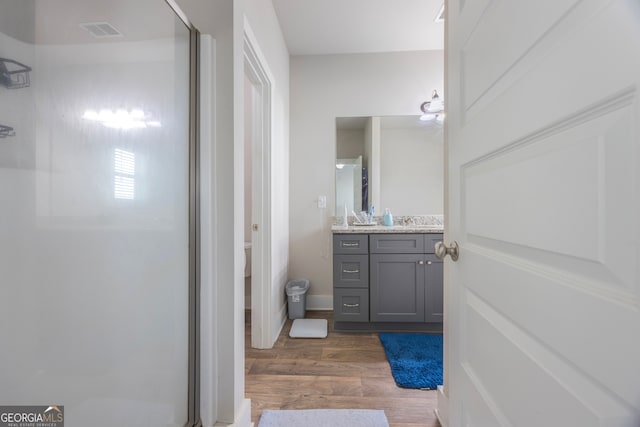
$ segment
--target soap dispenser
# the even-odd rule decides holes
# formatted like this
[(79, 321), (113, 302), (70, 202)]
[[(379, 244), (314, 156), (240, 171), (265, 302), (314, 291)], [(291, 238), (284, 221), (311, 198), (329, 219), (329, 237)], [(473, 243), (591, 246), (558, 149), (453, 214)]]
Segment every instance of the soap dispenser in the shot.
[(386, 208), (383, 217), (383, 222), (385, 226), (393, 226), (393, 217), (391, 213), (389, 208)]

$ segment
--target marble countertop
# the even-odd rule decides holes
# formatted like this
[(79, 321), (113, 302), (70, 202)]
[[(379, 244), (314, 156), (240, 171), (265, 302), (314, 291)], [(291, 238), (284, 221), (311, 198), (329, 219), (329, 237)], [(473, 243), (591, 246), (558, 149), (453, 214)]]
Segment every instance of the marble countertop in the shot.
[(442, 226), (412, 225), (403, 225), (385, 226), (381, 224), (377, 224), (373, 225), (352, 225), (347, 228), (339, 225), (333, 225), (331, 229), (333, 234), (365, 234), (388, 233), (443, 233), (444, 230)]

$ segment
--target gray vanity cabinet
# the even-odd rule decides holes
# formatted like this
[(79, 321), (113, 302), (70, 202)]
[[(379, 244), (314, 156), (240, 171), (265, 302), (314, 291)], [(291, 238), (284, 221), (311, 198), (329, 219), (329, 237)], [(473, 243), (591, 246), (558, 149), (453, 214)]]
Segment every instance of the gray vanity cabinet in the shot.
[(372, 233), (370, 234), (335, 234), (333, 244), (334, 326), (338, 329), (364, 329), (392, 330), (397, 327), (403, 329), (422, 330), (429, 324), (439, 324), (443, 322), (442, 309), (443, 285), (442, 262), (434, 256), (434, 243), (442, 240), (442, 234), (424, 233)]
[(442, 285), (442, 262), (433, 255), (435, 242), (442, 240), (442, 234), (371, 234), (370, 239), (370, 320), (377, 322), (442, 322)]

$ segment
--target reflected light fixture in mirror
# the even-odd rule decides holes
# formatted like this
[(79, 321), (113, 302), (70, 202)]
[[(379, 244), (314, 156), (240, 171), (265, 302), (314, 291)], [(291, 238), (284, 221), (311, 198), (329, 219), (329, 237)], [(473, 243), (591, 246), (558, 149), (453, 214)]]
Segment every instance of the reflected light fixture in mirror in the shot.
[(102, 109), (98, 112), (94, 110), (86, 110), (82, 117), (83, 119), (100, 123), (106, 127), (117, 129), (137, 129), (151, 127), (162, 127), (160, 122), (152, 119), (152, 114), (139, 109), (133, 109), (130, 111), (123, 109), (118, 109), (115, 112), (109, 109)]
[(436, 90), (434, 90), (430, 101), (423, 102), (420, 106), (420, 110), (422, 111), (422, 115), (420, 117), (420, 121), (430, 121), (435, 119), (439, 122), (444, 122), (444, 105), (443, 101), (439, 96)]

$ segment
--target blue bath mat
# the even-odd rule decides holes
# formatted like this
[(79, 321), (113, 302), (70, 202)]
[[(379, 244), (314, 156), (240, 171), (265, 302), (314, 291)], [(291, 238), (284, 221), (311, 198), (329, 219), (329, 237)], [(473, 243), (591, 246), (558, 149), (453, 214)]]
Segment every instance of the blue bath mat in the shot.
[(380, 333), (379, 337), (391, 367), (393, 377), (398, 387), (417, 389), (434, 389), (443, 383), (442, 371), (443, 359), (443, 338), (441, 334), (399, 333)]

